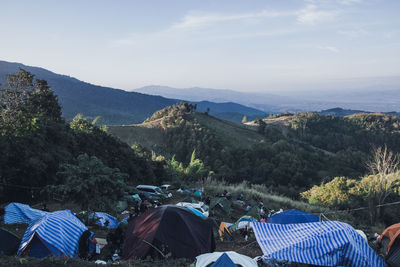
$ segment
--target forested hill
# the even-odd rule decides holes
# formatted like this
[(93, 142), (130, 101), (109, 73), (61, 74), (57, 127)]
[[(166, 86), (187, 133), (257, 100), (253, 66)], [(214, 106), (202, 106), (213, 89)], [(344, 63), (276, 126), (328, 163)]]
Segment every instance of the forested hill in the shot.
[(249, 181), (269, 185), (273, 190), (298, 198), (298, 192), (322, 181), (328, 181), (334, 177), (343, 176), (358, 178), (367, 172), (365, 163), (369, 157), (372, 147), (386, 144), (394, 151), (400, 151), (400, 126), (398, 117), (381, 114), (357, 114), (346, 117), (325, 116), (315, 113), (306, 113), (277, 115), (244, 124), (225, 121), (203, 113), (196, 112), (195, 107), (189, 104), (182, 104), (169, 107), (157, 112), (143, 123), (129, 126), (114, 126), (109, 128), (110, 133), (131, 144), (139, 144), (168, 157), (174, 156), (176, 160), (188, 164), (192, 158), (194, 150), (196, 157), (203, 161), (206, 167), (213, 171), (215, 176), (231, 182)]
[[(54, 92), (58, 97), (59, 102), (62, 107), (63, 117), (71, 120), (78, 112), (87, 117), (94, 118), (101, 115), (104, 119), (102, 123), (111, 125), (120, 124), (129, 124), (141, 122), (156, 111), (165, 107), (181, 101), (182, 100), (170, 99), (159, 96), (150, 95), (133, 92), (129, 92), (117, 89), (90, 84), (68, 76), (57, 74), (42, 68), (28, 66), (18, 63), (13, 63), (0, 61), (0, 83), (6, 85), (6, 75), (16, 73), (20, 67), (35, 75), (36, 78), (46, 80)], [(198, 102), (198, 107), (200, 111), (205, 111), (209, 109), (209, 113), (222, 118), (230, 120), (239, 121), (246, 115), (253, 118), (263, 116), (264, 113), (256, 109), (233, 103)]]

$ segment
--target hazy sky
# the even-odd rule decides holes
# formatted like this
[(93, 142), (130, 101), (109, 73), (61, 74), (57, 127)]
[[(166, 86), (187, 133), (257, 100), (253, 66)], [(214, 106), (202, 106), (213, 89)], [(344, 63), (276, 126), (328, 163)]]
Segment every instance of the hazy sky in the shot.
[(1, 0), (0, 5), (0, 59), (43, 67), (58, 73), (69, 75), (88, 82), (128, 90), (147, 85), (166, 85), (176, 87), (190, 87), (227, 88), (242, 91), (274, 91), (291, 89), (318, 88), (356, 86), (377, 76), (383, 84), (387, 76), (400, 76), (400, 0), (266, 0), (262, 1), (244, 0), (179, 0), (105, 1)]

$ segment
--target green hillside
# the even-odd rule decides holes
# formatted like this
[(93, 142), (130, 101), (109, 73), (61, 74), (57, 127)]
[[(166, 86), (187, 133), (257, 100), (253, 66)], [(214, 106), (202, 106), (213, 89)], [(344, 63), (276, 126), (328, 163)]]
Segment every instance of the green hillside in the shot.
[(387, 144), (393, 151), (400, 151), (399, 121), (397, 117), (380, 114), (358, 114), (345, 117), (326, 116), (315, 113), (306, 113), (277, 115), (244, 124), (225, 121), (196, 111), (193, 107), (187, 107), (182, 104), (167, 108), (157, 112), (142, 124), (126, 126), (110, 126), (109, 132), (131, 145), (138, 144), (168, 157), (174, 156), (177, 160), (187, 164), (190, 160), (193, 151), (217, 177), (235, 183), (245, 180), (255, 183), (264, 184), (277, 191), (297, 198), (300, 191), (338, 176), (360, 177), (368, 171), (365, 164), (369, 157), (372, 147)]

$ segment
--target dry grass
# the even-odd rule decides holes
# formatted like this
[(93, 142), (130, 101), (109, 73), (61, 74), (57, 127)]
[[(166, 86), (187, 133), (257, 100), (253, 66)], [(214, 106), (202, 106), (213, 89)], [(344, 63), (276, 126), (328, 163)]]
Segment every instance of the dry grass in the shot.
[(244, 195), (246, 200), (261, 200), (265, 205), (268, 209), (296, 209), (311, 213), (321, 213), (326, 212), (329, 210), (323, 207), (312, 205), (302, 201), (294, 200), (290, 198), (284, 196), (278, 195), (274, 193), (264, 185), (251, 184), (246, 181), (239, 184), (230, 184), (224, 181), (216, 181), (209, 178), (203, 180), (197, 184), (198, 187), (202, 187), (208, 194), (212, 195), (221, 194), (226, 189), (232, 196), (235, 200), (240, 194)]

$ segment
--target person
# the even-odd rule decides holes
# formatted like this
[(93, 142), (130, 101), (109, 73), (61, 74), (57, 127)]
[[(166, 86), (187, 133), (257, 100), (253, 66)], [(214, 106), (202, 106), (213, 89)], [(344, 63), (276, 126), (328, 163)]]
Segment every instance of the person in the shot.
[(246, 241), (248, 240), (249, 228), (247, 224), (245, 227), (246, 228), (243, 228), (241, 233), (245, 240)]
[(134, 208), (134, 215), (137, 216), (139, 215), (140, 211), (140, 209), (138, 204), (136, 201)]
[(95, 249), (97, 242), (94, 237), (92, 238), (91, 239), (92, 234), (89, 230), (85, 230), (87, 231), (84, 231), (79, 239), (78, 244), (78, 252), (79, 258), (89, 260), (93, 259), (95, 253)]
[(264, 207), (261, 207), (260, 210), (260, 217), (264, 217), (265, 216), (265, 212)]

